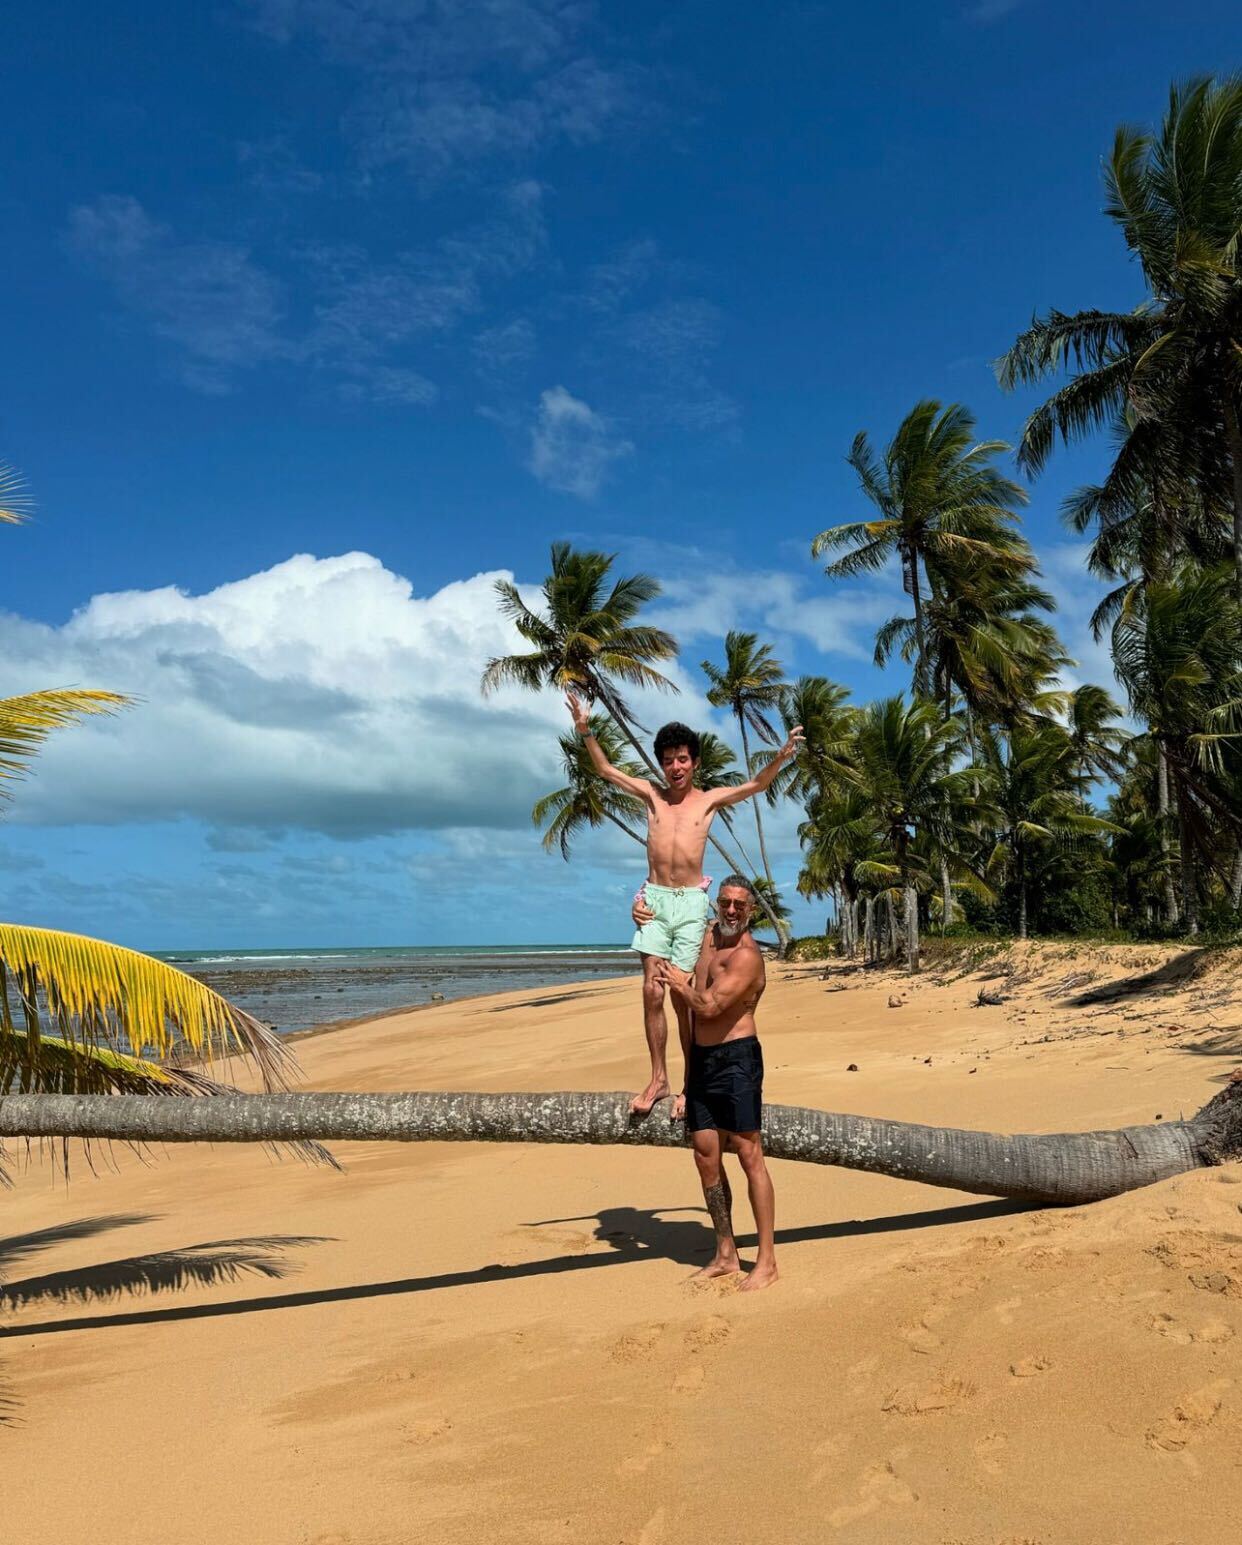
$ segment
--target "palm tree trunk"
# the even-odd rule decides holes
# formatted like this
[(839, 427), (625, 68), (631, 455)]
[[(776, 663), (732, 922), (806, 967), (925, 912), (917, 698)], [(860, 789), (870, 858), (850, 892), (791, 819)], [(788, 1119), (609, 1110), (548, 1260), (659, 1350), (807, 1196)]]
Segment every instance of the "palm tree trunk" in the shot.
[(1027, 939), (1027, 883), (1026, 876), (1025, 855), (1023, 847), (1019, 845), (1017, 851), (1017, 870), (1019, 890), (1019, 908), (1018, 937), (1022, 940)]
[(1233, 494), (1233, 548), (1236, 586), (1239, 600), (1242, 601), (1242, 427), (1239, 423), (1237, 407), (1230, 392), (1226, 390), (1224, 404), (1224, 421), (1232, 468)]
[(634, 841), (645, 849), (646, 844), (642, 836), (611, 812), (605, 809), (602, 813), (610, 821)]
[[(776, 890), (767, 853), (760, 811), (760, 800), (756, 797), (750, 801), (753, 807), (764, 875), (771, 891), (775, 895)], [(791, 936), (788, 929), (782, 920), (778, 920), (772, 910), (764, 907), (776, 930), (778, 939), (778, 953), (782, 959), (787, 952)], [(737, 713), (743, 749), (744, 763), (748, 778), (750, 775), (750, 755), (744, 715)]]
[(888, 950), (889, 958), (896, 960), (900, 952), (899, 934), (896, 910), (891, 888), (885, 892), (886, 912), (888, 927), (889, 946)]
[(865, 962), (870, 963), (874, 958), (878, 958), (878, 952), (875, 946), (874, 896), (868, 895), (865, 900), (864, 909), (863, 938), (863, 950)]
[(1179, 789), (1177, 801), (1182, 884), (1182, 903), (1188, 933), (1193, 937), (1199, 934), (1199, 905), (1197, 864), (1187, 805), (1187, 795), (1184, 789)]
[(1240, 841), (1234, 859), (1229, 886), (1229, 899), (1231, 907), (1236, 911), (1242, 908), (1242, 841)]
[(917, 891), (914, 886), (908, 884), (905, 889), (905, 916), (907, 967), (912, 974), (916, 974), (920, 968), (918, 903)]
[(1157, 741), (1157, 798), (1166, 924), (1170, 927), (1176, 927), (1179, 922), (1179, 912), (1170, 858), (1169, 829), (1169, 787), (1167, 755), (1163, 743)]
[(913, 686), (916, 694), (923, 694), (926, 689), (926, 647), (917, 554), (912, 551), (908, 556), (908, 581), (913, 607), (917, 651)]
[[(640, 1122), (631, 1118), (628, 1093), (411, 1093), (237, 1094), (176, 1100), (137, 1096), (11, 1095), (0, 1097), (0, 1137), (83, 1139), (149, 1144), (163, 1142), (299, 1143), (329, 1141), (450, 1141), (687, 1147), (685, 1125), (658, 1114)], [(1232, 1082), (1191, 1119), (1111, 1131), (1015, 1136), (934, 1127), (800, 1108), (766, 1106), (763, 1127), (765, 1149), (770, 1157), (851, 1168), (963, 1191), (1046, 1204), (1074, 1205), (1099, 1199), (1242, 1156), (1242, 1082)]]

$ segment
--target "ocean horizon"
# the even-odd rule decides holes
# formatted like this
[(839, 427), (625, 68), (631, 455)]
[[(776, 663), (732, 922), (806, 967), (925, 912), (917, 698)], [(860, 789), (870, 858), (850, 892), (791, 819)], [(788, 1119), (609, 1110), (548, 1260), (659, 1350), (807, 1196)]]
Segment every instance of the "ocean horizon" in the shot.
[(421, 1008), (474, 996), (540, 988), (570, 981), (611, 977), (639, 971), (639, 958), (622, 942), (590, 944), (536, 944), (285, 947), (149, 951), (152, 955), (191, 974), (282, 1035), (341, 1020), (360, 1018), (406, 1008)]

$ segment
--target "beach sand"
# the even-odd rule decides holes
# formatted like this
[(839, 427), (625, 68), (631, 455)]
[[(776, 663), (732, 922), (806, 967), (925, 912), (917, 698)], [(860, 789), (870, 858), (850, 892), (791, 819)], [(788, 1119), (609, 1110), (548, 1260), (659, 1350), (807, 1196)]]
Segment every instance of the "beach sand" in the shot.
[[(686, 1282), (711, 1246), (690, 1154), (647, 1149), (341, 1144), (344, 1175), (240, 1147), (113, 1155), (94, 1175), (79, 1161), (67, 1188), (54, 1161), (35, 1156), (1, 1200), (0, 1271), (26, 1302), (0, 1310), (4, 1539), (31, 1545), (233, 1542), (261, 1545), (404, 1545), (407, 1541), (774, 1542), (1223, 1542), (1237, 1537), (1242, 1468), (1242, 1165), (1201, 1172), (1088, 1208), (1040, 1211), (875, 1176), (775, 1162), (781, 1283), (764, 1294)], [(1041, 946), (1009, 952), (1013, 974), (995, 978), (996, 960), (905, 977), (775, 965), (760, 1016), (771, 1101), (995, 1130), (1057, 1131), (1171, 1119), (1198, 1109), (1242, 1061), (1242, 960), (1159, 948)], [(320, 1090), (635, 1088), (644, 1069), (634, 980), (442, 1005), (298, 1041), (306, 1085)], [(59, 1301), (57, 1291), (124, 1257), (258, 1235), (319, 1238), (283, 1254), (294, 1274), (85, 1303)], [(18, 1235), (106, 1218), (94, 1233), (20, 1253)], [(754, 1258), (750, 1218), (735, 1169), (742, 1255)], [(972, 1006), (984, 982), (1010, 995), (1001, 1007)]]

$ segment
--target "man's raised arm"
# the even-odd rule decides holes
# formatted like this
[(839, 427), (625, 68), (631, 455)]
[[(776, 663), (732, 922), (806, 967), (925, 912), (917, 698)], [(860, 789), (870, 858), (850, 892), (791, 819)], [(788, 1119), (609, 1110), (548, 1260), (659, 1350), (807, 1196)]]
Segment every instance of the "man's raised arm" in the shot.
[(594, 769), (601, 778), (644, 800), (649, 800), (651, 795), (651, 783), (646, 779), (634, 777), (617, 769), (608, 761), (591, 728), (589, 710), (571, 689), (566, 695), (566, 701), (571, 713), (575, 729), (583, 739)]
[(737, 786), (720, 788), (711, 791), (709, 797), (712, 809), (735, 804), (765, 792), (784, 765), (795, 757), (801, 749), (805, 738), (800, 724), (791, 730), (786, 742), (758, 774)]

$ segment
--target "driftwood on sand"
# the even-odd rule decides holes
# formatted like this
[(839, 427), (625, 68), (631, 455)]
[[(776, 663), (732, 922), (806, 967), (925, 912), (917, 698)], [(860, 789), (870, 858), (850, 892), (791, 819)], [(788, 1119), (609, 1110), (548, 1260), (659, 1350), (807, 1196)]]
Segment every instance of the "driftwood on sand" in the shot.
[[(232, 1094), (178, 1099), (138, 1096), (19, 1094), (0, 1097), (0, 1138), (115, 1140), (136, 1143), (224, 1142), (437, 1141), (686, 1146), (685, 1125), (669, 1120), (667, 1103), (640, 1121), (629, 1116), (629, 1096), (621, 1093), (411, 1093)], [(847, 1167), (967, 1192), (1059, 1206), (1094, 1201), (1242, 1155), (1242, 1073), (1238, 1076), (1191, 1119), (1084, 1133), (1012, 1135), (936, 1127), (795, 1107), (767, 1106), (764, 1121), (764, 1147), (771, 1158)]]

